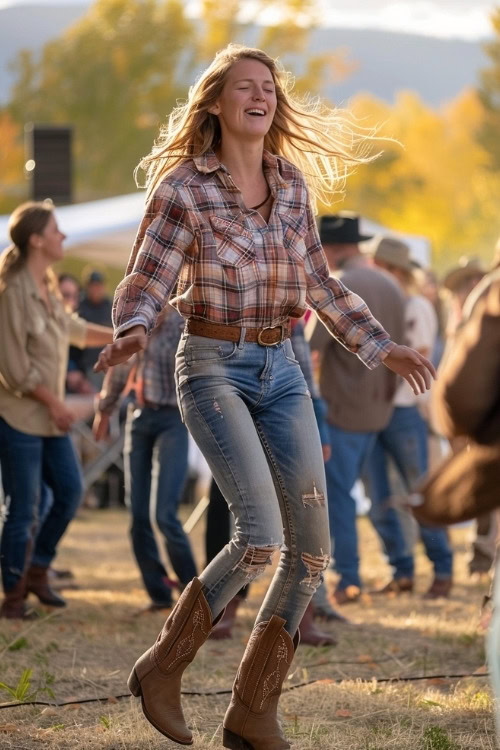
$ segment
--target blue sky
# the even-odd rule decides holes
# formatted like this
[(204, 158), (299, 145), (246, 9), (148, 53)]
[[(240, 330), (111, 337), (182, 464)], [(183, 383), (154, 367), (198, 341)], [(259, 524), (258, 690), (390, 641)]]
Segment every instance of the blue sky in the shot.
[[(320, 11), (320, 17), (325, 25), (354, 28), (372, 28), (414, 33), (447, 38), (477, 39), (487, 36), (491, 33), (489, 14), (500, 3), (496, 0), (318, 0)], [(0, 0), (0, 7), (24, 4), (66, 4), (91, 2), (91, 0)], [(200, 0), (184, 0), (190, 11), (194, 16)], [(246, 0), (247, 15), (252, 21), (255, 17), (252, 0)], [(259, 19), (266, 21), (265, 14), (259, 13)], [(267, 20), (275, 20), (269, 14)]]

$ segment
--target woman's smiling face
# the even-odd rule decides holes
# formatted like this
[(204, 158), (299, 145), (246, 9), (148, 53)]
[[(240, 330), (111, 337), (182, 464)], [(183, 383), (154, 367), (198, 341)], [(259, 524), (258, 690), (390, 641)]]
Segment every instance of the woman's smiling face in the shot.
[(263, 139), (271, 127), (277, 104), (275, 85), (271, 72), (267, 66), (259, 61), (247, 58), (238, 61), (230, 69), (227, 74), (223, 89), (216, 103), (209, 111), (218, 116), (223, 138), (225, 133), (240, 137), (245, 140)]

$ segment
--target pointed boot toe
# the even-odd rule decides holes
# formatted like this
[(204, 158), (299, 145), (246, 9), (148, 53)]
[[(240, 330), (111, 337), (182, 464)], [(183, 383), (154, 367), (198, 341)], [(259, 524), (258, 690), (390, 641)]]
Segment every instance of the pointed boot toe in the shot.
[(154, 645), (143, 654), (136, 662), (128, 680), (129, 689), (134, 696), (141, 698), (143, 712), (147, 720), (162, 734), (178, 744), (189, 745), (193, 744), (193, 738), (184, 718), (181, 702), (181, 682), (183, 673), (209, 635), (212, 628), (211, 612), (202, 590), (202, 583), (196, 577), (185, 589), (161, 631)]

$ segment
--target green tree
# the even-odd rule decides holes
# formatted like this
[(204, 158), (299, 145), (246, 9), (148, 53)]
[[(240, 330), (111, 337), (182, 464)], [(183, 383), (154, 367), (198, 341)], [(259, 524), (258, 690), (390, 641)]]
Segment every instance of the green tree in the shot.
[(500, 171), (500, 6), (491, 15), (494, 34), (494, 39), (483, 46), (491, 61), (491, 66), (481, 72), (479, 93), (487, 113), (484, 125), (480, 134), (480, 140), (492, 157), (492, 168)]
[(141, 157), (149, 151), (160, 122), (184, 90), (187, 69), (191, 67), (192, 24), (185, 18), (182, 1), (178, 0), (97, 0), (87, 13), (58, 39), (46, 45), (38, 62), (30, 52), (24, 52), (17, 60), (18, 75), (9, 108), (14, 119), (20, 123), (32, 121), (56, 124), (73, 124), (75, 132), (75, 157), (78, 199), (128, 192), (134, 189), (133, 170)]
[(19, 55), (16, 62), (17, 76), (9, 106), (11, 117), (21, 127), (28, 122), (72, 125), (74, 129), (74, 151), (77, 201), (129, 192), (134, 189), (133, 171), (142, 156), (149, 152), (159, 127), (178, 100), (185, 98), (188, 85), (213, 57), (214, 53), (230, 41), (255, 44), (280, 57), (287, 67), (301, 66), (296, 83), (297, 92), (318, 94), (329, 79), (337, 80), (349, 72), (350, 66), (344, 49), (337, 54), (309, 55), (310, 30), (317, 24), (316, 0), (255, 0), (260, 14), (266, 11), (277, 12), (280, 21), (258, 32), (243, 22), (245, 6), (242, 0), (202, 0), (200, 18), (193, 22), (185, 17), (182, 0), (96, 0), (87, 13), (60, 37), (45, 46), (38, 60), (28, 50)]

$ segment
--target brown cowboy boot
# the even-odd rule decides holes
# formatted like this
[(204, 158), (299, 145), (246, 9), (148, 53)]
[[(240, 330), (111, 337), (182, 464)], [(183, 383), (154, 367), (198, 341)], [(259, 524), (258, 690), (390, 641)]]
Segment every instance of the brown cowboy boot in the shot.
[(394, 578), (391, 580), (381, 588), (370, 591), (370, 594), (375, 595), (380, 595), (397, 596), (403, 593), (412, 593), (414, 588), (414, 580), (410, 577), (403, 577), (399, 578)]
[(32, 593), (36, 595), (40, 602), (48, 606), (57, 607), (66, 607), (66, 601), (55, 592), (51, 586), (49, 580), (49, 568), (43, 566), (31, 565), (28, 569), (27, 574), (26, 593)]
[(0, 608), (0, 617), (10, 619), (35, 619), (36, 613), (25, 604), (26, 590), (26, 575), (19, 579), (14, 588), (4, 593), (4, 600)]
[(273, 614), (269, 621), (259, 623), (254, 629), (249, 640), (234, 683), (231, 701), (225, 715), (223, 726), (223, 746), (232, 750), (288, 750), (290, 745), (283, 736), (277, 716), (277, 707), (283, 684), (299, 641), (298, 630), (293, 640), (284, 628), (285, 620)]
[(228, 604), (225, 610), (224, 616), (219, 621), (210, 634), (210, 639), (219, 640), (232, 638), (232, 629), (235, 623), (237, 611), (240, 605), (245, 600), (237, 594)]
[(300, 640), (301, 643), (317, 647), (322, 646), (333, 646), (337, 645), (337, 640), (333, 635), (320, 630), (314, 622), (314, 608), (312, 602), (310, 602), (306, 610), (299, 626)]
[(441, 597), (446, 598), (449, 596), (452, 586), (452, 580), (451, 576), (446, 578), (434, 578), (434, 579), (430, 587), (423, 597), (424, 599), (429, 600), (433, 600)]
[(183, 592), (172, 612), (166, 621), (154, 645), (138, 659), (129, 677), (128, 686), (134, 696), (141, 697), (143, 711), (147, 719), (157, 730), (170, 739), (180, 744), (189, 745), (193, 743), (192, 734), (185, 722), (181, 705), (181, 679), (184, 671), (208, 636), (212, 628), (211, 611), (202, 590), (202, 583), (195, 577)]

